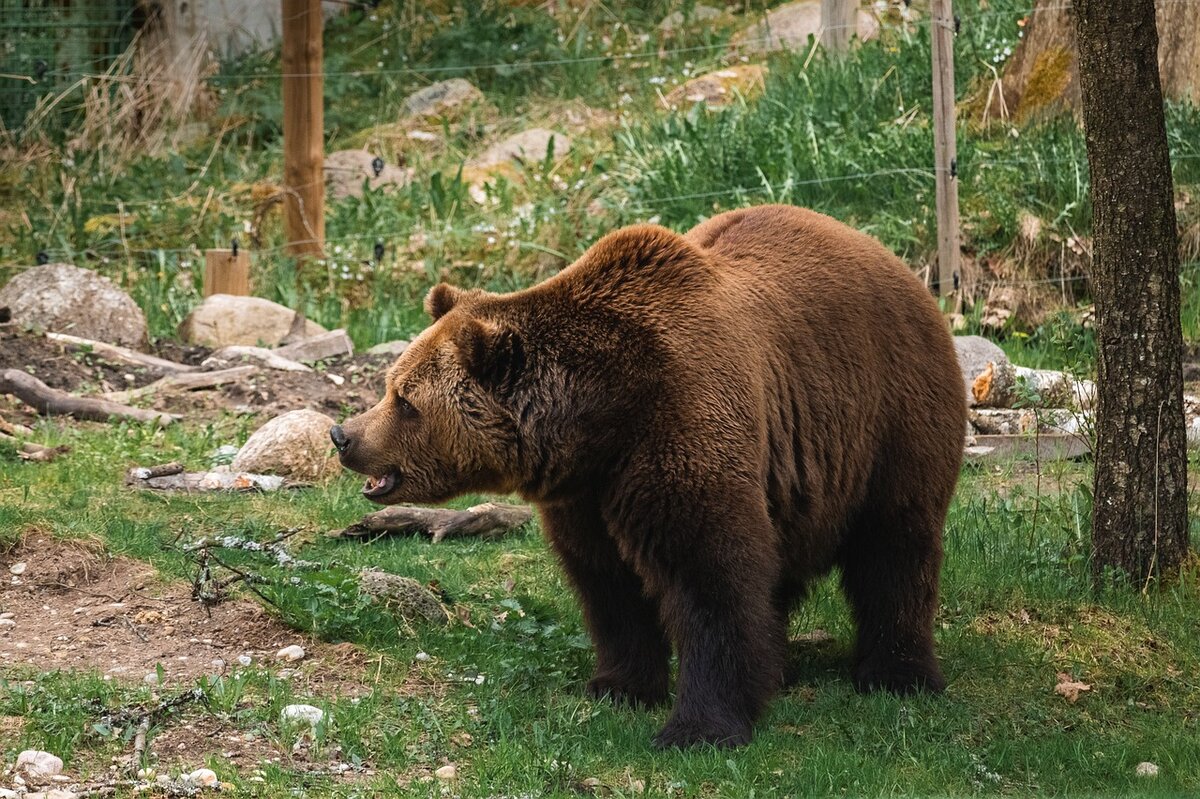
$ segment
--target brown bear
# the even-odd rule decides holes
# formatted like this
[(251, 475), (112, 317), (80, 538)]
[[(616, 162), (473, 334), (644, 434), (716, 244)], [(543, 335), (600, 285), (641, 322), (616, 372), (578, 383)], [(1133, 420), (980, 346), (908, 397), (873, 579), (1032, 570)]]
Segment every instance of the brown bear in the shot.
[(945, 683), (932, 650), (944, 522), (960, 468), (966, 408), (951, 336), (931, 295), (902, 262), (873, 239), (819, 213), (788, 206), (766, 206), (720, 214), (682, 235), (655, 225), (635, 225), (607, 235), (562, 272), (529, 289), (501, 295), (437, 285), (425, 301), (434, 323), (400, 356), (388, 375), (386, 396), (373, 408), (330, 431), (345, 466), (370, 476), (362, 492), (375, 503), (441, 502), (466, 492), (517, 493), (537, 506), (548, 537), (582, 603), (598, 662), (588, 693), (651, 707), (667, 700), (672, 644), (680, 659), (676, 698), (670, 719), (654, 740), (660, 746), (746, 743), (768, 700), (783, 682), (788, 613), (810, 582), (837, 566), (858, 629), (851, 676), (858, 689), (941, 690)]

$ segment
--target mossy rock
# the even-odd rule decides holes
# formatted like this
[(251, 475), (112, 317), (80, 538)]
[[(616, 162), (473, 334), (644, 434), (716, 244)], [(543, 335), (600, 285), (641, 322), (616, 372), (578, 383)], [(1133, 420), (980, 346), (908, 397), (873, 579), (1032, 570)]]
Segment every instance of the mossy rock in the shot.
[(440, 626), (448, 623), (449, 615), (445, 608), (429, 589), (414, 579), (393, 574), (372, 568), (359, 571), (359, 590), (373, 601), (383, 605), (394, 611), (406, 620), (415, 622), (426, 621)]

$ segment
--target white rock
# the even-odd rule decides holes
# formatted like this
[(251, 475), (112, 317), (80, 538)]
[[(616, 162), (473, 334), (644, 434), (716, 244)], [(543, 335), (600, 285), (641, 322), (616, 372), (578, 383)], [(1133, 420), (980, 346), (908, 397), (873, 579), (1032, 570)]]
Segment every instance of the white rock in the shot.
[[(214, 294), (208, 297), (190, 313), (180, 326), (179, 335), (186, 342), (217, 348), (233, 345), (250, 345), (275, 346), (290, 332), (295, 313), (292, 309), (259, 297)], [(327, 331), (311, 320), (305, 320), (305, 336), (314, 336)]]
[(324, 718), (324, 710), (308, 704), (292, 704), (284, 707), (281, 712), (281, 721), (294, 724), (302, 723), (315, 729)]
[(288, 662), (296, 662), (302, 660), (306, 655), (305, 651), (300, 645), (289, 645), (279, 650), (276, 654), (276, 659)]
[(1160, 770), (1159, 766), (1151, 762), (1141, 762), (1136, 767), (1135, 773), (1139, 777), (1158, 777)]
[(28, 779), (36, 781), (51, 777), (62, 772), (63, 762), (60, 758), (48, 752), (37, 750), (26, 750), (19, 753), (13, 770)]
[[(72, 791), (64, 789), (52, 789), (44, 794), (44, 799), (77, 799), (77, 794)], [(27, 795), (27, 799), (32, 799), (36, 795), (31, 794)]]
[(331, 417), (313, 410), (303, 409), (283, 414), (269, 421), (257, 430), (240, 450), (231, 465), (233, 470), (262, 474), (274, 474), (305, 481), (319, 481), (336, 473), (340, 468), (329, 438), (329, 430), (336, 422)]
[(27, 568), (27, 564), (24, 562), (19, 562), (10, 566), (9, 570), (11, 574), (16, 575), (20, 575), (24, 574)]
[(449, 764), (439, 768), (435, 771), (435, 775), (439, 780), (450, 781), (456, 779), (456, 768), (455, 764)]
[(243, 655), (238, 656), (237, 661), (241, 666), (246, 667), (252, 665), (253, 661), (252, 656), (245, 654), (241, 654)]
[(541, 162), (545, 159), (553, 141), (552, 159), (560, 159), (570, 151), (572, 142), (570, 137), (562, 133), (542, 128), (529, 128), (492, 145), (475, 158), (467, 162), (467, 166), (485, 168), (513, 162), (536, 164)]
[[(735, 35), (731, 42), (736, 48), (735, 52), (743, 54), (773, 52), (781, 50), (802, 51), (807, 49), (810, 35), (819, 37), (821, 29), (821, 0), (799, 0), (772, 9), (763, 19)], [(879, 34), (879, 21), (866, 10), (860, 8), (857, 13), (855, 33), (860, 40), (873, 39)]]
[(0, 788), (0, 799), (19, 799), (22, 795), (13, 790), (5, 788)]
[(15, 615), (13, 612), (4, 612), (0, 614), (0, 620), (9, 619), (13, 619)]
[(157, 672), (149, 672), (144, 675), (143, 682), (148, 685), (155, 686), (159, 684), (160, 682), (159, 676)]
[(206, 768), (200, 768), (191, 772), (183, 777), (183, 781), (190, 786), (201, 787), (216, 787), (219, 783), (216, 773), (210, 769)]
[(155, 780), (157, 773), (154, 768), (140, 768), (136, 775), (138, 779), (150, 781)]
[(422, 650), (415, 655), (415, 659), (422, 662), (431, 660), (431, 656), (427, 653)]
[(16, 626), (16, 622), (12, 619), (0, 619), (0, 629), (12, 628)]
[(411, 343), (406, 340), (395, 340), (380, 343), (369, 348), (366, 352), (371, 355), (379, 355), (398, 356), (404, 352)]
[(67, 333), (80, 337), (136, 348), (144, 347), (148, 342), (148, 329), (144, 314), (132, 298), (109, 280), (92, 271), (60, 262), (30, 268), (12, 277), (0, 290), (0, 307), (9, 307), (13, 321), (20, 325), (29, 324), (50, 331)]

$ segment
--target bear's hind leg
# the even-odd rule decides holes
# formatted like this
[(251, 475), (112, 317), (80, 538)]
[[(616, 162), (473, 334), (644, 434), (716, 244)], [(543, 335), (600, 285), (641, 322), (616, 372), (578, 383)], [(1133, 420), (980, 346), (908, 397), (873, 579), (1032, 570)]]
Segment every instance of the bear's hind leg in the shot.
[(645, 595), (641, 579), (622, 559), (597, 510), (583, 502), (542, 507), (542, 518), (551, 543), (580, 599), (587, 626), (596, 651), (596, 672), (587, 685), (587, 693), (594, 698), (608, 698), (616, 703), (651, 707), (664, 703), (668, 694), (670, 647), (660, 622), (657, 604)]
[(841, 553), (842, 584), (858, 626), (852, 674), (855, 687), (862, 692), (880, 689), (902, 694), (920, 691), (940, 692), (946, 685), (933, 649), (933, 625), (938, 603), (938, 590), (942, 553), (941, 538), (943, 519), (937, 514), (909, 512), (884, 513), (876, 509), (848, 531)]

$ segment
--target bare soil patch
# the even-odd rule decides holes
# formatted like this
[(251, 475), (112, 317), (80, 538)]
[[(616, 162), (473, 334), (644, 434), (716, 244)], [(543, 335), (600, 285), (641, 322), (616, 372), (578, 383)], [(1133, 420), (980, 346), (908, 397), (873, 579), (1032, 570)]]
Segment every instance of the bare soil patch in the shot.
[[(238, 657), (247, 655), (259, 666), (292, 670), (292, 681), (300, 688), (325, 695), (361, 695), (367, 693), (367, 665), (364, 654), (353, 645), (323, 643), (288, 628), (255, 601), (231, 599), (208, 609), (192, 599), (190, 585), (160, 582), (152, 566), (131, 559), (107, 555), (100, 546), (87, 541), (63, 540), (35, 531), (0, 559), (0, 613), (11, 613), (13, 625), (0, 625), (0, 670), (24, 665), (39, 671), (66, 670), (96, 671), (115, 680), (139, 683), (162, 666), (162, 685), (185, 687), (201, 675), (221, 674), (239, 666)], [(287, 645), (300, 644), (308, 655), (297, 664), (277, 664), (274, 653)]]

